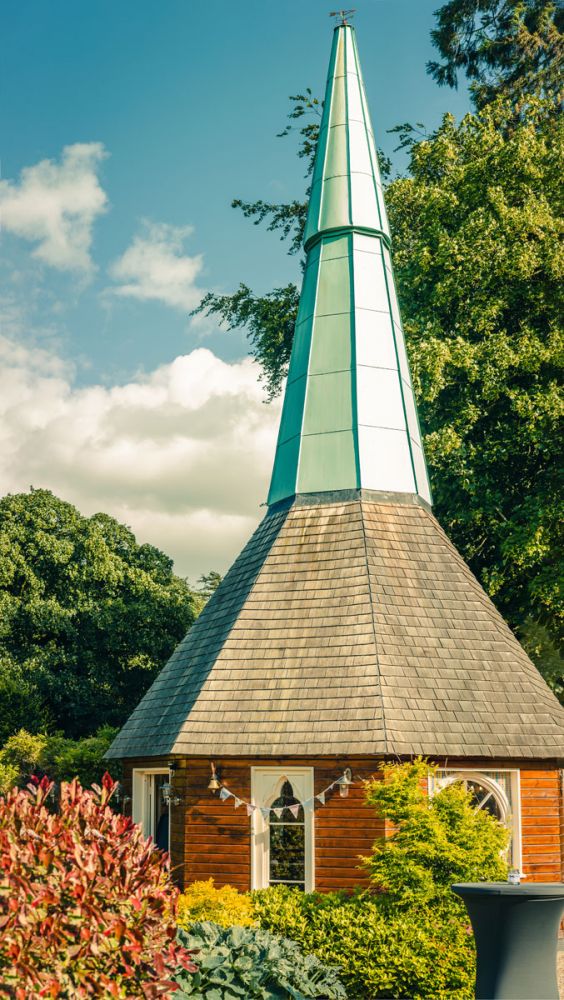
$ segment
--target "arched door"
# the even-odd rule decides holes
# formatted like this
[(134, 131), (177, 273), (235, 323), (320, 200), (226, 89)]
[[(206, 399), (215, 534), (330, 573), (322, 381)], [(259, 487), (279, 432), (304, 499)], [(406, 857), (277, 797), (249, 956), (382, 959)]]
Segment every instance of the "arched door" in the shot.
[[(256, 808), (253, 814), (252, 839), (252, 888), (265, 888), (271, 885), (284, 884), (312, 891), (314, 886), (314, 859), (313, 844), (314, 814), (312, 802), (313, 796), (313, 768), (295, 768), (285, 769), (265, 767), (252, 769), (252, 798)], [(307, 809), (302, 804), (307, 800), (311, 803)]]

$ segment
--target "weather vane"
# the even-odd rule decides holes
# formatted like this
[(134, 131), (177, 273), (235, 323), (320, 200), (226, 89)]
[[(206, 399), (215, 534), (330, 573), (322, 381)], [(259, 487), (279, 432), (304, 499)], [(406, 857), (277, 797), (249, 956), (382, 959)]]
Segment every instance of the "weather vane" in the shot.
[(329, 16), (333, 18), (340, 18), (339, 25), (348, 25), (349, 22), (348, 19), (353, 17), (357, 9), (348, 9), (346, 10), (341, 10), (330, 12)]

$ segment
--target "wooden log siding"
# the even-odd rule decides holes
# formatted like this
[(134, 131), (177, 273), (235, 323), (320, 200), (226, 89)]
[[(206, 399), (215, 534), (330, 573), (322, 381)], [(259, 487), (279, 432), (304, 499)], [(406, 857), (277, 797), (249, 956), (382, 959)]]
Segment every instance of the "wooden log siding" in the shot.
[[(371, 758), (360, 759), (262, 758), (250, 762), (246, 759), (217, 760), (223, 782), (235, 794), (250, 800), (251, 765), (279, 767), (313, 766), (315, 795), (341, 775), (344, 768), (350, 765), (355, 780), (347, 798), (341, 798), (337, 789), (327, 798), (326, 805), (315, 808), (315, 889), (326, 891), (368, 884), (366, 875), (359, 866), (359, 856), (368, 854), (375, 839), (384, 834), (384, 824), (363, 801), (362, 779), (378, 775), (378, 761)], [(217, 885), (230, 884), (242, 891), (249, 890), (251, 875), (251, 822), (243, 806), (236, 810), (232, 801), (223, 802), (209, 791), (210, 767), (209, 759), (183, 759), (177, 761), (178, 766), (174, 776), (174, 789), (184, 802), (171, 809), (171, 867), (179, 885), (213, 877)], [(462, 767), (472, 770), (490, 771), (503, 768), (519, 768), (521, 789), (522, 869), (530, 881), (560, 881), (563, 875), (560, 772), (554, 764), (543, 765), (508, 761), (450, 759), (439, 762), (441, 767)], [(154, 758), (150, 761), (130, 760), (124, 766), (125, 793), (131, 796), (131, 773), (133, 768), (166, 765), (166, 761)]]

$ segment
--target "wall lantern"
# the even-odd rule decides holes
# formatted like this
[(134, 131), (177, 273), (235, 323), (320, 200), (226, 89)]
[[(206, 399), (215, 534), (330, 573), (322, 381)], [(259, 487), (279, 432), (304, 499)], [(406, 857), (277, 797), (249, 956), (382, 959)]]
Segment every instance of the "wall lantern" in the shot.
[(208, 789), (215, 793), (215, 792), (221, 788), (221, 782), (219, 778), (219, 774), (214, 762), (211, 762), (211, 776), (210, 780), (208, 784)]
[(352, 773), (351, 769), (347, 767), (344, 771), (342, 777), (338, 779), (339, 789), (339, 793), (341, 797), (347, 797), (349, 792), (349, 788), (352, 783)]
[(180, 797), (174, 794), (173, 784), (174, 774), (177, 769), (178, 765), (176, 761), (172, 760), (167, 763), (170, 775), (169, 780), (161, 785), (161, 793), (164, 804), (168, 807), (177, 806), (183, 801)]

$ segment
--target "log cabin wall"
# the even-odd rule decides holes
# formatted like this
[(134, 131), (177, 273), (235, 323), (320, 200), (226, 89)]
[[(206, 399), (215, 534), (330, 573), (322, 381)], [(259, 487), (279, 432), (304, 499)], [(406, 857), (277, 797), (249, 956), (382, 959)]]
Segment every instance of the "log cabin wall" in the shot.
[[(235, 794), (247, 800), (251, 797), (251, 766), (313, 766), (315, 795), (341, 775), (344, 768), (350, 765), (355, 780), (347, 798), (341, 798), (337, 789), (328, 797), (325, 805), (316, 807), (314, 825), (316, 890), (327, 891), (367, 884), (367, 877), (359, 866), (359, 856), (368, 854), (375, 839), (384, 834), (384, 824), (363, 801), (362, 779), (378, 775), (378, 761), (373, 758), (281, 758), (241, 759), (217, 761), (223, 782)], [(235, 810), (232, 800), (223, 802), (207, 788), (211, 774), (209, 759), (178, 759), (173, 781), (175, 793), (182, 799), (181, 804), (171, 808), (171, 863), (176, 881), (182, 886), (194, 881), (213, 877), (217, 885), (230, 884), (242, 891), (249, 890), (251, 878), (251, 822), (243, 806)], [(505, 768), (519, 768), (521, 793), (522, 868), (530, 881), (560, 881), (563, 874), (561, 773), (555, 765), (501, 760), (452, 760), (439, 762), (441, 767), (460, 767), (488, 771)], [(124, 763), (124, 793), (130, 797), (132, 768), (166, 765), (165, 759), (131, 760)]]
[[(346, 766), (352, 766), (355, 782), (346, 798), (341, 797), (337, 789), (327, 797), (326, 805), (316, 807), (314, 825), (315, 859), (315, 886), (322, 891), (368, 884), (366, 876), (358, 867), (360, 855), (369, 853), (374, 840), (384, 832), (384, 824), (364, 802), (360, 781), (377, 773), (377, 763), (372, 759), (342, 761), (304, 758), (255, 759), (252, 766), (271, 766), (276, 767), (309, 766), (314, 768), (314, 793), (318, 794), (340, 775)], [(251, 882), (251, 821), (243, 807), (235, 809), (232, 801), (223, 802), (208, 790), (210, 775), (210, 761), (193, 760), (188, 762), (189, 775), (185, 819), (185, 834), (186, 838), (184, 876), (185, 884), (197, 879), (213, 877), (218, 885), (228, 883), (243, 891), (249, 890)], [(231, 760), (220, 762), (222, 780), (231, 791), (248, 801), (251, 796), (251, 769), (248, 760)]]

